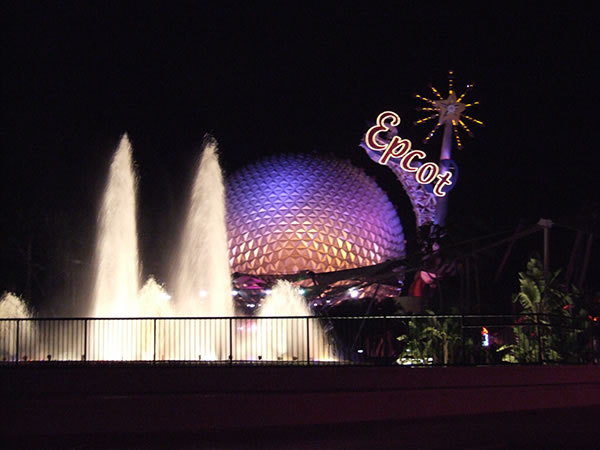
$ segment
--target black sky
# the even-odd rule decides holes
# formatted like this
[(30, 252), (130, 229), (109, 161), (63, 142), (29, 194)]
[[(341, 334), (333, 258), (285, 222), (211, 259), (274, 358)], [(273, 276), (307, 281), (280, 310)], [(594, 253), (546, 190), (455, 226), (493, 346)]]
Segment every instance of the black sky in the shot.
[[(450, 219), (454, 225), (489, 230), (515, 226), (521, 219), (556, 218), (576, 214), (586, 201), (598, 201), (595, 107), (597, 73), (598, 23), (587, 10), (563, 6), (537, 8), (506, 4), (468, 8), (457, 2), (416, 9), (402, 5), (294, 2), (176, 2), (160, 5), (156, 2), (11, 2), (2, 12), (2, 238), (4, 281), (19, 276), (25, 239), (29, 234), (56, 236), (57, 221), (78, 239), (74, 256), (83, 260), (89, 257), (95, 213), (110, 157), (122, 132), (130, 133), (140, 181), (140, 231), (146, 271), (158, 271), (172, 243), (201, 139), (207, 131), (218, 138), (226, 174), (265, 155), (284, 152), (327, 152), (349, 159), (375, 177), (397, 205), (404, 222), (413, 220), (400, 186), (388, 172), (368, 159), (357, 145), (369, 122), (385, 109), (397, 111), (403, 119), (400, 133), (418, 143), (430, 128), (413, 126), (419, 104), (412, 96), (416, 92), (428, 95), (428, 82), (445, 91), (447, 69), (454, 69), (459, 92), (471, 81), (477, 82), (471, 98), (482, 102), (472, 115), (485, 121), (486, 128), (474, 128), (475, 139), (464, 138), (465, 149), (453, 155), (460, 168), (460, 181), (452, 193)], [(439, 138), (422, 148), (431, 155), (439, 152)]]

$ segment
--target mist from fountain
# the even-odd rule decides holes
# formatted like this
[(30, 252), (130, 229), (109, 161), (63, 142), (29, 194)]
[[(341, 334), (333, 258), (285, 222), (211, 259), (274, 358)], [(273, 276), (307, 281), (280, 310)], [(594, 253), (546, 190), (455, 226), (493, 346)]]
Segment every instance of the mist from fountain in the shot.
[(266, 297), (260, 310), (260, 316), (265, 317), (290, 316), (312, 316), (312, 313), (299, 289), (295, 285), (288, 281), (282, 280), (278, 280), (273, 286), (270, 292)]
[(234, 315), (234, 311), (231, 293), (231, 279), (228, 252), (226, 225), (225, 190), (217, 153), (217, 142), (213, 137), (207, 135), (204, 140), (202, 154), (192, 187), (187, 215), (182, 234), (177, 260), (173, 267), (170, 285), (174, 287), (174, 303), (177, 314), (181, 316), (225, 317)]
[[(260, 352), (263, 360), (298, 360), (333, 361), (337, 360), (334, 350), (330, 344), (317, 317), (308, 319), (303, 317), (313, 315), (300, 289), (289, 281), (278, 280), (272, 288), (270, 294), (266, 296), (258, 316), (271, 319), (263, 319), (258, 321), (258, 335)], [(309, 339), (313, 347), (309, 356), (306, 344)]]
[(17, 295), (11, 292), (4, 292), (0, 300), (0, 318), (13, 319), (26, 319), (31, 318), (33, 314), (27, 303)]
[[(4, 292), (0, 300), (0, 319), (29, 319), (33, 317), (31, 309), (23, 299), (11, 292)], [(0, 360), (14, 360), (16, 353), (16, 323), (12, 321), (0, 321)], [(20, 323), (19, 332), (21, 339), (25, 341), (31, 340), (33, 333), (33, 329), (32, 322), (27, 320)]]

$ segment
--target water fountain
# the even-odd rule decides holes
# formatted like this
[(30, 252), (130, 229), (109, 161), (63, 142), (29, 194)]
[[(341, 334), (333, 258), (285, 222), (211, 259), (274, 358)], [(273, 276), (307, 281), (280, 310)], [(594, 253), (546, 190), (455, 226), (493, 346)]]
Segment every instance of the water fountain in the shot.
[[(136, 196), (137, 180), (133, 165), (131, 144), (126, 133), (122, 138), (112, 159), (99, 213), (95, 255), (95, 278), (90, 305), (90, 316), (101, 319), (168, 316), (172, 314), (168, 302), (170, 297), (152, 276), (140, 290), (140, 277), (136, 212)], [(151, 321), (132, 321), (96, 320), (89, 323), (89, 332), (90, 338), (88, 359), (152, 359), (153, 341), (153, 329)]]
[[(267, 319), (259, 320), (257, 330), (259, 349), (262, 359), (275, 361), (308, 360), (330, 361), (335, 360), (334, 351), (329, 344), (318, 318), (305, 318), (313, 315), (302, 294), (300, 289), (289, 281), (278, 280), (266, 297), (260, 312), (259, 316)], [(306, 347), (306, 343), (310, 340), (314, 347), (312, 351)]]
[[(132, 158), (132, 147), (127, 135), (123, 135), (112, 159), (98, 217), (94, 271), (94, 283), (90, 294), (89, 319), (58, 321), (20, 321), (21, 337), (28, 337), (20, 347), (22, 359), (26, 353), (29, 359), (88, 360), (223, 360), (229, 359), (302, 360), (308, 359), (307, 338), (318, 341), (323, 354), (310, 353), (311, 359), (334, 359), (318, 319), (288, 318), (283, 316), (310, 316), (311, 312), (296, 287), (285, 281), (278, 281), (267, 299), (260, 318), (229, 319), (234, 315), (226, 224), (225, 190), (217, 154), (217, 141), (209, 135), (205, 138), (196, 174), (192, 186), (187, 214), (182, 230), (179, 251), (173, 264), (170, 282), (174, 293), (173, 300), (161, 284), (151, 276), (141, 289), (136, 216), (136, 195), (137, 181)], [(2, 298), (0, 317), (26, 319), (32, 316), (15, 296)], [(56, 336), (65, 328), (76, 338), (68, 348), (57, 344)], [(0, 333), (4, 336), (16, 336), (16, 328)], [(16, 327), (17, 323), (8, 321), (1, 326)], [(11, 341), (4, 347), (14, 349), (16, 344)], [(10, 360), (16, 355), (4, 355)]]
[[(0, 319), (30, 319), (33, 315), (31, 310), (25, 301), (15, 294), (11, 292), (4, 292), (0, 300)], [(0, 360), (10, 360), (14, 358), (16, 323), (8, 320), (0, 320)], [(30, 322), (26, 321), (21, 325), (20, 333), (26, 341), (31, 338), (32, 331), (32, 326)]]
[(126, 133), (122, 137), (111, 162), (108, 180), (105, 189), (98, 219), (95, 264), (96, 273), (90, 313), (91, 317), (135, 317), (140, 314), (137, 298), (140, 282), (136, 214), (136, 177), (133, 166), (131, 145)]
[(174, 301), (177, 314), (181, 316), (226, 317), (234, 314), (231, 296), (231, 284), (225, 216), (225, 191), (217, 154), (217, 141), (211, 136), (205, 136), (202, 154), (192, 188), (187, 216), (183, 230), (177, 261), (173, 266), (172, 281), (171, 286), (174, 286)]
[(17, 295), (11, 292), (4, 292), (0, 300), (0, 318), (13, 319), (24, 319), (31, 318), (33, 315), (27, 303)]

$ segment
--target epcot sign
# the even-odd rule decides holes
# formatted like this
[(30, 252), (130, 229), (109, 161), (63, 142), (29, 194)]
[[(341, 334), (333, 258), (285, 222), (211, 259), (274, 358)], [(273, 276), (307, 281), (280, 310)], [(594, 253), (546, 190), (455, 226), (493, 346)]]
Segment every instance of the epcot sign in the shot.
[(418, 183), (424, 185), (433, 185), (432, 191), (435, 196), (443, 198), (446, 194), (444, 187), (452, 185), (452, 172), (440, 167), (437, 163), (429, 162), (418, 165), (413, 165), (413, 162), (416, 158), (422, 160), (426, 158), (426, 153), (421, 150), (412, 149), (412, 144), (410, 140), (395, 135), (387, 144), (378, 138), (379, 133), (386, 133), (391, 130), (391, 127), (395, 127), (400, 124), (401, 119), (397, 114), (391, 111), (385, 111), (378, 116), (376, 125), (372, 126), (366, 133), (364, 141), (368, 148), (377, 153), (382, 152), (378, 162), (383, 165), (387, 165), (390, 159), (399, 160), (399, 164), (402, 170), (409, 173), (415, 173), (415, 178)]

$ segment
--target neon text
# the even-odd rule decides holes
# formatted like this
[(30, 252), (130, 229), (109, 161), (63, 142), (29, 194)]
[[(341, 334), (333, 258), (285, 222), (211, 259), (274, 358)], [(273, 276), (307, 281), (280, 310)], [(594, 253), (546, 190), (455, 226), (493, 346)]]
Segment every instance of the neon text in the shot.
[(365, 143), (372, 150), (378, 152), (382, 152), (378, 162), (383, 165), (387, 165), (391, 159), (400, 160), (400, 167), (405, 171), (411, 173), (415, 173), (415, 178), (418, 183), (425, 185), (433, 183), (433, 192), (435, 196), (442, 197), (446, 195), (443, 188), (452, 184), (452, 173), (449, 171), (442, 171), (439, 165), (432, 162), (428, 162), (418, 165), (413, 162), (417, 159), (422, 160), (426, 158), (426, 153), (421, 150), (412, 149), (412, 144), (410, 140), (397, 136), (393, 136), (387, 144), (378, 139), (378, 134), (388, 132), (391, 128), (400, 124), (401, 119), (397, 114), (391, 111), (385, 111), (378, 116), (376, 125), (372, 126), (367, 132), (365, 136)]

